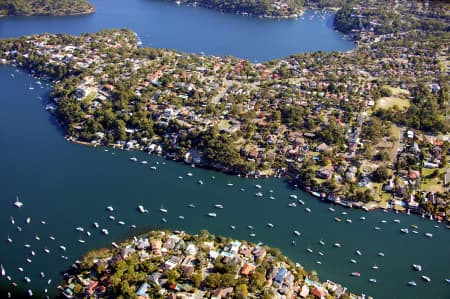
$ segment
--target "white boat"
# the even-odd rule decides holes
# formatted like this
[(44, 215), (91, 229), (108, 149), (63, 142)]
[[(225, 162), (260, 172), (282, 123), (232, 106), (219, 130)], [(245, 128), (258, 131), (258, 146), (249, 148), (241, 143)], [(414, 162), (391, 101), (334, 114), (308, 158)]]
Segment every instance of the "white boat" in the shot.
[(330, 210), (328, 211), (335, 212), (335, 209), (331, 207), (327, 208)]
[(293, 199), (297, 199), (298, 198), (297, 195), (293, 194), (292, 193), (289, 197)]
[(101, 230), (104, 235), (108, 235), (109, 233), (107, 229), (104, 228)]
[(33, 261), (29, 258), (26, 258), (26, 260), (29, 264), (30, 263)]
[(208, 216), (213, 218), (217, 216), (217, 214), (215, 213), (209, 213), (207, 214)]
[(132, 157), (128, 160), (135, 162), (139, 161), (138, 160), (136, 157)]
[(50, 278), (47, 282), (48, 285), (50, 285), (52, 281)]
[(240, 191), (243, 192), (246, 190), (244, 188), (240, 188)]
[(321, 265), (322, 264), (321, 261), (316, 261), (316, 265), (317, 264)]
[(402, 228), (400, 231), (403, 233), (408, 234), (409, 232), (408, 228)]
[(305, 204), (303, 200), (299, 199), (298, 202), (299, 203), (302, 205), (304, 205)]
[(380, 227), (376, 226), (373, 228), (376, 230), (380, 230)]
[(346, 222), (351, 223), (352, 223), (352, 220), (350, 219), (346, 219)]
[(183, 177), (182, 176), (178, 176), (178, 179), (183, 179)]
[(139, 163), (145, 165), (148, 164), (148, 162), (144, 160)]
[(186, 175), (191, 177), (192, 176), (194, 175), (192, 173), (188, 172)]
[(264, 196), (263, 195), (261, 192), (257, 192), (255, 195), (255, 196), (260, 197)]
[(271, 223), (267, 223), (267, 226), (271, 228), (272, 228), (275, 226)]
[(398, 219), (394, 219), (393, 222), (398, 223), (400, 223), (400, 220)]
[(384, 257), (384, 253), (382, 252), (378, 252), (377, 255), (383, 257)]
[(334, 245), (332, 246), (339, 248), (341, 247), (341, 244), (339, 243), (334, 243)]
[(370, 277), (369, 282), (374, 283), (378, 282), (377, 281), (375, 278), (371, 278)]
[(86, 231), (86, 235), (90, 237), (91, 235), (92, 234), (88, 231)]
[(27, 276), (25, 276), (24, 279), (25, 282), (30, 283), (31, 281), (31, 279)]
[(107, 210), (111, 212), (115, 211), (114, 210), (112, 206), (107, 206), (106, 209)]
[(323, 256), (324, 254), (320, 251), (319, 250), (318, 255)]
[(45, 225), (46, 223), (47, 222), (43, 220), (42, 219), (41, 224)]
[(12, 238), (8, 235), (7, 239), (8, 243), (12, 243)]
[(16, 196), (16, 201), (14, 202), (14, 206), (18, 207), (16, 208), (21, 208), (24, 204), (20, 201), (18, 196)]
[(15, 225), (13, 224), (15, 224), (15, 220), (13, 216), (10, 217), (11, 221), (11, 224)]
[(53, 236), (49, 236), (49, 239), (54, 240), (55, 240), (55, 237)]
[(373, 265), (371, 268), (375, 270), (379, 269), (380, 268), (376, 265)]
[(25, 271), (24, 270), (22, 267), (18, 267), (18, 271), (21, 272)]
[(47, 248), (46, 249), (45, 247), (44, 252), (48, 254), (50, 253), (50, 250)]
[(287, 205), (290, 207), (296, 207), (296, 203), (294, 202), (290, 203)]
[(111, 243), (113, 247), (118, 248), (119, 247), (117, 243), (115, 242), (113, 242)]
[(261, 185), (257, 184), (254, 186), (259, 189), (263, 188), (262, 187)]
[(379, 221), (382, 223), (386, 223), (388, 221), (384, 220)]
[(151, 166), (150, 169), (155, 170), (157, 170), (157, 167), (155, 166)]
[(320, 239), (319, 244), (323, 246), (325, 245), (325, 242), (322, 240), (321, 241)]
[(80, 227), (77, 227), (76, 230), (82, 232), (84, 232), (84, 228)]
[(33, 295), (33, 293), (31, 289), (28, 289), (27, 292), (30, 297), (34, 296)]
[(203, 185), (203, 181), (201, 179), (200, 181), (199, 179), (198, 184)]
[(40, 239), (41, 238), (37, 235), (35, 235), (35, 239), (39, 241)]
[(408, 285), (412, 286), (416, 286), (417, 285), (415, 281), (410, 281), (409, 280)]
[(31, 218), (29, 217), (26, 218), (26, 222), (28, 225), (31, 221)]
[(312, 195), (319, 198), (321, 197), (320, 193), (314, 191), (310, 193), (312, 194)]
[(195, 205), (192, 203), (191, 203), (187, 206), (190, 208), (195, 208)]
[(360, 220), (365, 220), (366, 219), (363, 215), (362, 217), (361, 215)]
[(148, 213), (149, 211), (144, 208), (143, 205), (138, 205), (138, 209), (140, 213)]
[(355, 253), (360, 256), (363, 254), (358, 250), (357, 249)]
[(349, 214), (345, 211), (341, 212), (341, 215), (345, 215)]
[(126, 223), (123, 221), (118, 221), (118, 224), (123, 225)]
[(354, 264), (355, 264), (358, 262), (354, 259), (350, 259), (350, 262)]
[(86, 242), (82, 239), (79, 239), (78, 242), (83, 244), (84, 243)]
[(416, 234), (420, 233), (416, 230), (412, 230), (412, 233)]
[(291, 243), (292, 245), (296, 245), (296, 244), (295, 240), (292, 240)]
[(305, 208), (306, 213), (307, 212), (311, 212), (311, 209), (309, 208)]
[(96, 229), (97, 228), (99, 227), (99, 224), (96, 222), (94, 222), (93, 225)]
[(3, 278), (6, 274), (6, 271), (3, 265), (1, 263), (0, 265), (0, 269), (1, 273), (0, 273)]
[(166, 213), (169, 211), (163, 207), (163, 206), (162, 204), (160, 209), (159, 209), (161, 213)]
[(253, 229), (255, 228), (251, 225), (248, 225), (248, 229), (254, 230)]
[(272, 200), (274, 200), (276, 198), (273, 196), (268, 197)]
[(431, 238), (433, 235), (430, 233), (425, 233), (425, 236)]
[(64, 245), (60, 245), (59, 247), (62, 251), (66, 251), (66, 247)]
[(23, 229), (19, 226), (17, 226), (17, 229), (20, 233), (22, 230)]
[(179, 218), (177, 219), (183, 220), (184, 218), (185, 217), (181, 215), (177, 217)]
[(233, 183), (227, 183), (227, 186), (231, 186), (229, 187), (233, 186)]
[(29, 248), (32, 246), (29, 244), (24, 244), (24, 247)]
[(40, 275), (43, 279), (45, 277), (45, 273), (44, 272), (40, 272)]
[(223, 209), (223, 205), (219, 204), (217, 204), (214, 205), (216, 208)]
[(309, 248), (306, 249), (306, 250), (311, 253), (313, 252), (313, 250)]
[(230, 225), (230, 229), (235, 230), (236, 227), (234, 225)]
[(108, 217), (108, 218), (113, 221), (115, 220), (115, 217), (111, 215)]
[(248, 236), (253, 237), (257, 236), (256, 235), (255, 233), (252, 233)]
[(297, 230), (294, 230), (293, 234), (294, 232), (294, 235), (299, 236), (302, 234)]

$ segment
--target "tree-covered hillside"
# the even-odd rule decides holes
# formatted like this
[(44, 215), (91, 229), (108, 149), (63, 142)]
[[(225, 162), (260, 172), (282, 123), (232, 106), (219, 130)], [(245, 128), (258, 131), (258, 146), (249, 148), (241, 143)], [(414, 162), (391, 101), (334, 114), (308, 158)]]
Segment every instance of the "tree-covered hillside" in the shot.
[(0, 0), (0, 15), (20, 16), (39, 15), (68, 15), (90, 13), (96, 9), (86, 0)]

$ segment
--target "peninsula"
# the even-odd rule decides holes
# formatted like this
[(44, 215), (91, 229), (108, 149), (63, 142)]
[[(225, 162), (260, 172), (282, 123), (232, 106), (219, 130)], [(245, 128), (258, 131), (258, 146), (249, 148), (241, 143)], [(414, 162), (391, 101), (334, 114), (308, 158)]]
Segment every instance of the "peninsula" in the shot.
[(46, 109), (53, 111), (63, 127), (69, 140), (95, 146), (102, 145), (161, 154), (168, 158), (243, 176), (288, 175), (293, 185), (301, 187), (319, 198), (343, 205), (367, 209), (387, 207), (445, 221), (450, 215), (448, 118), (449, 76), (448, 46), (450, 41), (450, 3), (437, 1), (411, 3), (407, 0), (394, 2), (360, 0), (338, 10), (336, 17), (336, 27), (350, 33), (359, 46), (347, 53), (323, 52), (298, 54), (282, 59), (256, 64), (233, 57), (219, 57), (180, 53), (173, 50), (142, 48), (136, 35), (128, 30), (114, 30), (77, 36), (44, 34), (0, 41), (0, 62), (28, 69), (37, 76), (55, 80), (54, 89)]
[(86, 0), (30, 0), (26, 1), (22, 0), (0, 0), (0, 16), (32, 16), (36, 15), (59, 16), (86, 14), (93, 13), (96, 9)]
[(186, 5), (199, 6), (218, 10), (222, 12), (233, 13), (244, 15), (268, 18), (296, 18), (303, 14), (303, 0), (282, 0), (278, 1), (274, 0), (257, 0), (255, 1), (239, 0), (168, 0), (174, 2), (178, 5)]
[(94, 295), (98, 298), (270, 298), (285, 298), (314, 296), (320, 298), (361, 298), (348, 292), (345, 287), (331, 281), (320, 283), (316, 272), (307, 273), (301, 265), (293, 262), (281, 254), (280, 250), (269, 247), (212, 235), (206, 231), (202, 231), (197, 235), (190, 235), (181, 231), (153, 231), (119, 244), (113, 243), (113, 247), (92, 251), (86, 254), (81, 261), (77, 261), (65, 275), (64, 282), (58, 287), (65, 298), (86, 298)]

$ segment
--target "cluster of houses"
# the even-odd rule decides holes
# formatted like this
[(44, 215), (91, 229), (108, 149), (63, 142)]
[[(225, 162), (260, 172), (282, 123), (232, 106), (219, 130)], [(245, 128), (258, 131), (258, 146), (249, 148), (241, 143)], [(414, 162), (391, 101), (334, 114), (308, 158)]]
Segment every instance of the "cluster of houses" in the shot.
[[(210, 235), (206, 238), (196, 236), (192, 237), (182, 232), (174, 232), (154, 231), (148, 236), (143, 236), (122, 244), (112, 251), (110, 256), (100, 257), (91, 257), (93, 264), (91, 269), (78, 270), (78, 264), (73, 265), (77, 270), (65, 275), (65, 283), (59, 287), (63, 295), (69, 298), (116, 296), (120, 294), (113, 290), (110, 284), (111, 275), (114, 275), (114, 266), (121, 260), (138, 257), (140, 263), (150, 260), (158, 264), (157, 270), (150, 273), (145, 273), (145, 279), (132, 287), (138, 299), (151, 298), (158, 294), (166, 298), (230, 298), (235, 292), (236, 286), (210, 288), (204, 282), (208, 276), (215, 271), (214, 266), (217, 260), (226, 265), (232, 264), (234, 269), (232, 273), (235, 277), (250, 281), (251, 277), (263, 263), (269, 263), (269, 269), (265, 271), (264, 292), (270, 291), (273, 298), (338, 298), (344, 294), (352, 298), (360, 298), (359, 296), (349, 293), (347, 289), (336, 283), (329, 281), (322, 283), (307, 277), (299, 280), (296, 275), (298, 271), (305, 273), (299, 264), (292, 267), (292, 263), (282, 262), (268, 252), (268, 248), (240, 241), (216, 238)], [(170, 281), (167, 272), (175, 269), (182, 274), (176, 281)], [(202, 276), (202, 283), (196, 287), (193, 282), (192, 277), (196, 272)], [(261, 289), (252, 294), (249, 289), (249, 296), (257, 295), (264, 290)], [(98, 268), (104, 269), (99, 273)]]

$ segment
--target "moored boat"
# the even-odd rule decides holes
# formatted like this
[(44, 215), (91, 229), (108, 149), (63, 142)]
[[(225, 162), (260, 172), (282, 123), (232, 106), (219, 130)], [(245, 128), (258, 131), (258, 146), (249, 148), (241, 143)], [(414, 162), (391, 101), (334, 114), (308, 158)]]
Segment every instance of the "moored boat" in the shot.
[(360, 272), (352, 272), (351, 275), (354, 276), (359, 277), (361, 275)]
[(208, 216), (213, 218), (217, 216), (217, 214), (215, 213), (209, 213), (207, 214)]
[(24, 205), (23, 202), (20, 201), (18, 196), (16, 196), (16, 201), (14, 202), (14, 206), (17, 206), (15, 207), (20, 208)]
[(294, 232), (293, 232), (296, 236), (300, 236), (301, 234), (298, 230), (294, 230)]
[(371, 278), (370, 277), (369, 282), (374, 283), (378, 282), (377, 281), (375, 278)]
[(419, 264), (413, 264), (412, 267), (415, 271), (420, 271), (418, 272), (422, 271), (422, 266)]
[(414, 281), (410, 281), (409, 280), (408, 285), (412, 286), (416, 286), (418, 284)]
[(423, 275), (422, 274), (421, 278), (426, 281), (428, 282), (432, 282), (431, 281), (430, 277)]

